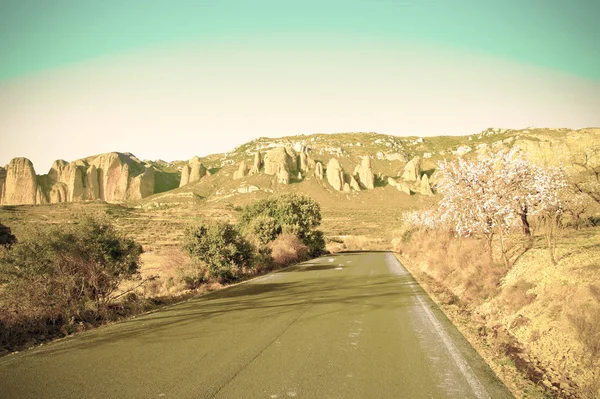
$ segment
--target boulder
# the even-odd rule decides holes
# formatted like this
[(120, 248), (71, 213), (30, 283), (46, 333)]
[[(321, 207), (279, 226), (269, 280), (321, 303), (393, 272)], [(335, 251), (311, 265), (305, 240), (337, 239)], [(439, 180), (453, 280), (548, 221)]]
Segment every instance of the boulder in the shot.
[(348, 193), (351, 192), (351, 188), (349, 184), (350, 183), (344, 183), (342, 192)]
[(301, 152), (300, 155), (300, 170), (304, 172), (308, 171), (308, 156), (305, 152)]
[(402, 179), (406, 181), (416, 181), (419, 179), (421, 172), (421, 159), (419, 156), (415, 156), (414, 158), (405, 165), (402, 175)]
[(265, 154), (264, 161), (264, 172), (269, 175), (277, 175), (282, 167), (288, 172), (297, 171), (297, 165), (296, 154), (292, 148), (288, 147), (279, 147), (272, 149)]
[(402, 181), (401, 181), (397, 183), (396, 187), (398, 190), (399, 191), (403, 192), (409, 195), (411, 195), (411, 190), (408, 184)]
[(356, 191), (360, 191), (361, 190), (360, 186), (358, 182), (355, 178), (354, 176), (349, 176), (349, 187)]
[(248, 170), (245, 161), (241, 161), (237, 171), (235, 171), (233, 175), (233, 179), (236, 180), (241, 179), (245, 177)]
[(290, 182), (290, 174), (286, 168), (282, 166), (281, 166), (279, 171), (277, 174), (277, 180), (279, 184), (289, 184)]
[(328, 162), (326, 170), (327, 180), (334, 189), (338, 191), (342, 191), (344, 187), (344, 180), (343, 171), (340, 165), (338, 159), (333, 158)]
[(0, 185), (2, 186), (2, 191), (0, 197), (0, 205), (37, 204), (38, 200), (42, 201), (41, 189), (38, 185), (37, 178), (33, 165), (29, 159), (25, 158), (13, 158), (2, 173), (4, 176), (3, 181)]
[(315, 176), (320, 179), (322, 180), (324, 177), (324, 175), (323, 166), (321, 162), (316, 162), (315, 169)]
[(190, 162), (190, 170), (189, 183), (192, 183), (200, 180), (200, 179), (206, 175), (207, 171), (203, 164), (200, 161), (198, 157), (194, 157)]
[(182, 166), (180, 183), (179, 187), (182, 187), (188, 184), (189, 184), (190, 172), (190, 167), (187, 165)]
[(374, 175), (371, 166), (371, 160), (369, 156), (363, 156), (361, 162), (361, 164), (356, 167), (354, 171), (354, 174), (361, 186), (367, 189), (374, 189)]
[(433, 192), (430, 185), (428, 176), (427, 174), (423, 174), (419, 187), (419, 190), (421, 194), (426, 195), (433, 195)]
[(305, 148), (305, 151), (300, 153), (300, 169), (302, 172), (306, 172), (310, 170), (315, 168), (316, 164), (314, 160), (309, 156)]
[(260, 151), (258, 151), (255, 155), (253, 164), (249, 172), (250, 175), (254, 175), (259, 173), (262, 165), (262, 160)]
[(387, 180), (388, 185), (395, 187), (397, 185), (397, 181), (393, 178), (392, 177), (388, 177)]

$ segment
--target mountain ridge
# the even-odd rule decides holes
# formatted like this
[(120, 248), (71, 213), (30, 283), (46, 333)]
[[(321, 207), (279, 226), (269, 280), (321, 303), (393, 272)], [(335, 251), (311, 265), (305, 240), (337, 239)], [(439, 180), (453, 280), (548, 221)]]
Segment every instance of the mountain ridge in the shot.
[[(40, 204), (99, 200), (109, 202), (146, 201), (161, 197), (186, 194), (189, 198), (214, 200), (260, 191), (268, 193), (280, 190), (283, 185), (302, 183), (313, 178), (323, 182), (320, 186), (348, 194), (375, 189), (390, 185), (405, 193), (431, 194), (436, 182), (435, 169), (437, 160), (478, 156), (504, 148), (519, 146), (527, 158), (537, 163), (570, 166), (574, 156), (590, 145), (600, 142), (600, 128), (566, 129), (533, 128), (521, 129), (497, 129), (491, 128), (476, 134), (460, 136), (401, 137), (377, 133), (348, 133), (299, 135), (274, 138), (261, 137), (239, 145), (229, 152), (169, 162), (141, 160), (131, 153), (114, 152), (92, 155), (69, 162), (62, 160), (55, 161), (47, 174), (37, 175), (33, 165), (27, 158), (14, 158), (6, 167), (0, 167), (0, 205)], [(203, 180), (211, 181), (212, 190), (200, 189), (198, 193), (192, 190)]]

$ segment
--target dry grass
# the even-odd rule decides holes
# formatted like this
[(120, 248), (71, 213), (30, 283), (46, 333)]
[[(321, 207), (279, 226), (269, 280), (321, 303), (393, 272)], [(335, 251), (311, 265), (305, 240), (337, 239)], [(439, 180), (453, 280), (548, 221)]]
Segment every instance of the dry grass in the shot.
[(283, 233), (278, 236), (274, 241), (269, 244), (269, 248), (271, 249), (271, 256), (275, 264), (279, 266), (285, 266), (305, 260), (308, 258), (308, 248), (295, 234)]
[(455, 239), (445, 231), (415, 233), (408, 242), (395, 241), (395, 250), (408, 258), (424, 260), (423, 272), (436, 281), (446, 290), (452, 294), (446, 300), (452, 302), (457, 301), (462, 305), (471, 307), (479, 305), (484, 301), (497, 295), (499, 291), (499, 284), (506, 271), (505, 267), (501, 264), (492, 262), (485, 245), (480, 240), (472, 239)]

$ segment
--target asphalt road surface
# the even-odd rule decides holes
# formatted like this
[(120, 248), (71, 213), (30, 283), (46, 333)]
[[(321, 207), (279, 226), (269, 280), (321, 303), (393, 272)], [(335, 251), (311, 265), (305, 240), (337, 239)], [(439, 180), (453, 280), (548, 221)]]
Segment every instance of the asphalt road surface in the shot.
[(268, 398), (512, 398), (510, 393), (468, 343), (445, 317), (391, 253), (381, 252), (346, 253), (324, 257), (159, 311), (117, 324), (105, 327), (0, 359), (0, 398)]

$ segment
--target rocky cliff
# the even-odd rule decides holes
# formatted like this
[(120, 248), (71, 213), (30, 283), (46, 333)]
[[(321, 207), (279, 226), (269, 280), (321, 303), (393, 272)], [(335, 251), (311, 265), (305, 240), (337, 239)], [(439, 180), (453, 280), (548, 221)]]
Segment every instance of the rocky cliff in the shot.
[(55, 161), (47, 174), (37, 176), (32, 163), (27, 158), (15, 158), (4, 168), (0, 168), (0, 205), (37, 204), (71, 202), (90, 200), (101, 200), (111, 202), (140, 199), (155, 193), (155, 167), (141, 161), (131, 154), (113, 152), (90, 157), (68, 163), (62, 160)]

